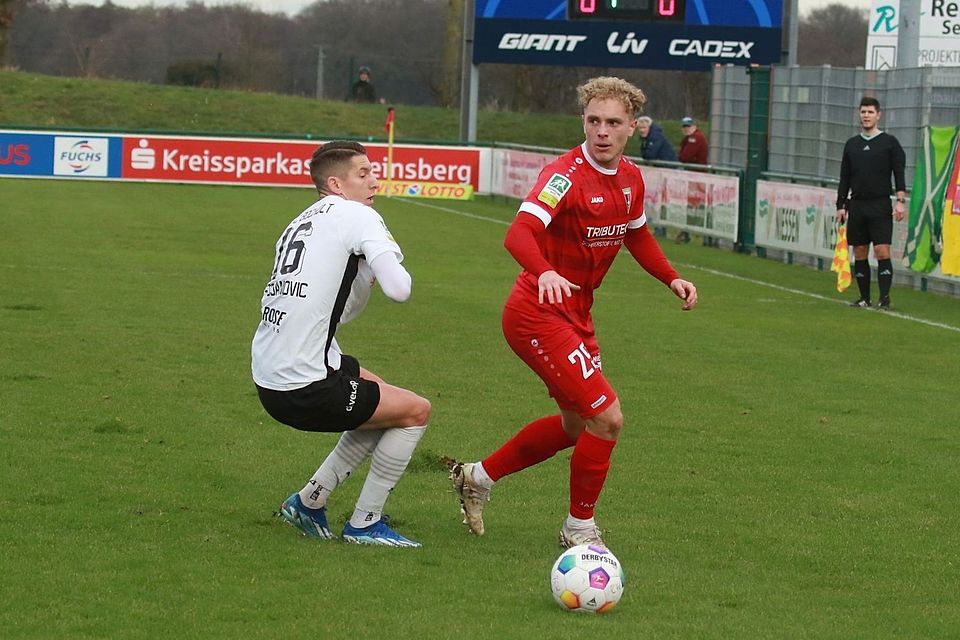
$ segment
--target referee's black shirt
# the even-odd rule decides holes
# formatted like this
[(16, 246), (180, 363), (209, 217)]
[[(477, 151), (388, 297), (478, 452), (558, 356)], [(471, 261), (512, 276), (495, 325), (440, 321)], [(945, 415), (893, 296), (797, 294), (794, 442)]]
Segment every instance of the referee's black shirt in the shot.
[(881, 132), (868, 139), (859, 134), (850, 138), (845, 144), (842, 159), (837, 201), (837, 210), (846, 208), (848, 200), (861, 200), (878, 199), (891, 196), (890, 177), (892, 172), (895, 183), (895, 191), (905, 191), (905, 154), (897, 138), (885, 132)]

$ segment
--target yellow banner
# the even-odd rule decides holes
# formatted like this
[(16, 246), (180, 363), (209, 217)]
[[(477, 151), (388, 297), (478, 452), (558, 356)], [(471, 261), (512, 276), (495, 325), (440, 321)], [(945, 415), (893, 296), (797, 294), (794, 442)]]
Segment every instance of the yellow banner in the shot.
[(384, 180), (380, 182), (377, 194), (396, 197), (425, 198), (468, 200), (472, 199), (473, 193), (473, 187), (469, 184), (461, 184), (392, 180)]

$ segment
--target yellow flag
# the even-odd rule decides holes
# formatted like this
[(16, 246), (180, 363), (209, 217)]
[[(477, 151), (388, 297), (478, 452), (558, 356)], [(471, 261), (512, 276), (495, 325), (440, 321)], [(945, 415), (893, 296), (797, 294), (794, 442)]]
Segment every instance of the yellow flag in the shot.
[(850, 266), (845, 226), (840, 226), (835, 247), (835, 252), (830, 270), (837, 273), (837, 280), (836, 287), (838, 292), (844, 292), (850, 285), (852, 280)]

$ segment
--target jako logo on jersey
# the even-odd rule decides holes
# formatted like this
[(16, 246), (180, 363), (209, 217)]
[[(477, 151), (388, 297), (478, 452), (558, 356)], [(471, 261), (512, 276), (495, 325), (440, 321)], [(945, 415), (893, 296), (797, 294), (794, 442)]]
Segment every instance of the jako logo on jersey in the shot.
[(614, 31), (609, 36), (607, 42), (607, 50), (611, 53), (619, 54), (630, 53), (638, 55), (644, 52), (650, 40), (646, 39), (637, 40), (634, 32), (628, 32), (625, 37), (622, 43), (617, 44), (617, 40), (619, 36), (619, 31)]
[(707, 40), (673, 39), (668, 50), (670, 55), (679, 57), (694, 56), (708, 58), (751, 58), (750, 49), (754, 46), (754, 42)]
[(591, 197), (591, 199), (590, 203), (593, 204), (602, 204), (604, 201), (602, 194), (601, 196), (595, 196)]
[(549, 34), (505, 33), (498, 45), (498, 49), (505, 50), (528, 50), (532, 49), (540, 51), (562, 51), (573, 52), (579, 44), (587, 39), (587, 36), (581, 35)]
[(10, 164), (17, 165), (25, 165), (29, 164), (31, 159), (29, 154), (30, 148), (28, 144), (10, 144), (6, 146), (6, 150), (0, 149), (0, 165), (6, 165)]
[(538, 195), (537, 199), (551, 207), (556, 207), (560, 200), (561, 200), (572, 184), (570, 179), (558, 173), (554, 173)]

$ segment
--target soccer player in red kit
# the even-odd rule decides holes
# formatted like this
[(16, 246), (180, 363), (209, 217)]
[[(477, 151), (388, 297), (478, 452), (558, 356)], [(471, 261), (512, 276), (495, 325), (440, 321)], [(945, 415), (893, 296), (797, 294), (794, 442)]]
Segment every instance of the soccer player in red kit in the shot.
[(465, 525), (478, 536), (484, 533), (482, 511), (495, 481), (546, 460), (565, 448), (575, 447), (570, 463), (569, 513), (560, 530), (560, 545), (604, 544), (593, 513), (604, 483), (623, 420), (619, 398), (602, 373), (600, 353), (591, 313), (594, 293), (623, 245), (637, 262), (683, 300), (682, 310), (690, 310), (698, 303), (696, 286), (678, 276), (648, 229), (644, 208), (644, 183), (639, 168), (622, 154), (636, 127), (638, 116), (646, 100), (642, 90), (619, 78), (597, 77), (577, 88), (586, 141), (545, 167), (507, 232), (504, 246), (523, 268), (506, 302), (502, 318), (504, 336), (513, 351), (542, 379), (561, 412), (530, 422), (491, 455), (476, 463), (452, 462), (451, 479), (460, 499)]

